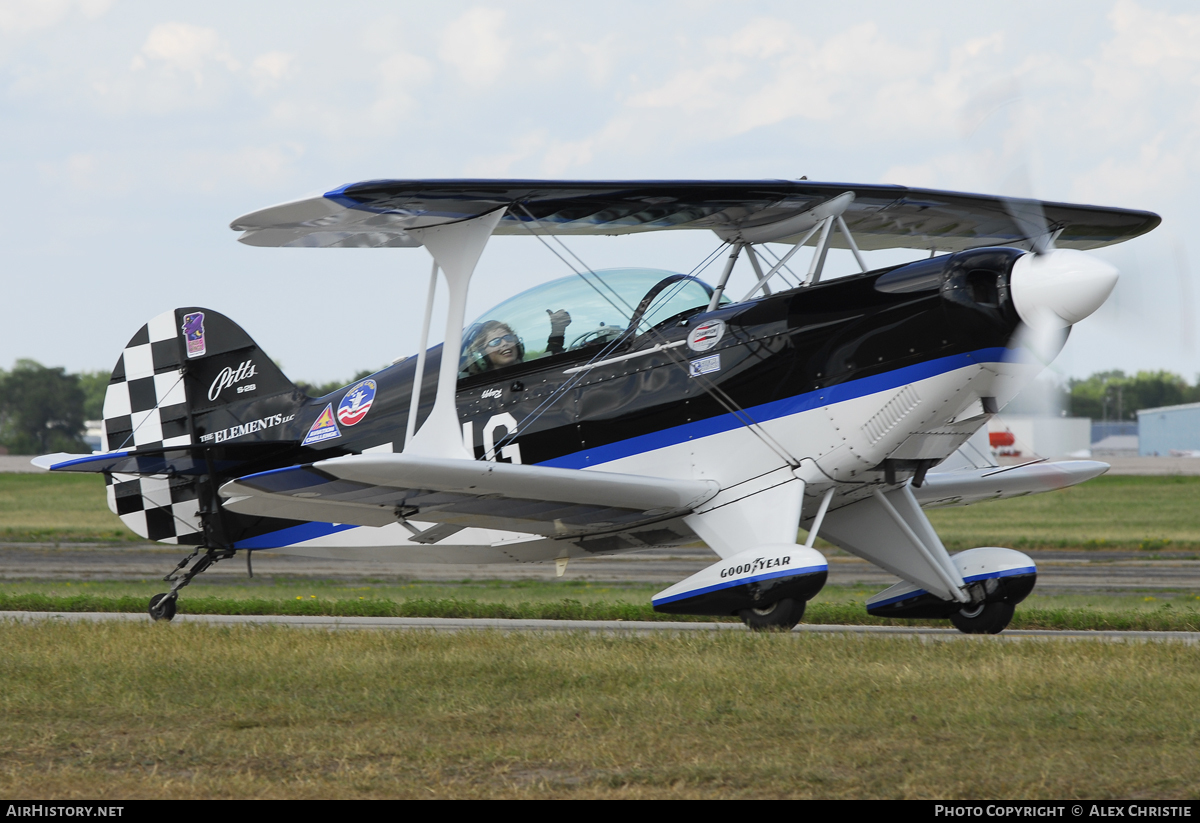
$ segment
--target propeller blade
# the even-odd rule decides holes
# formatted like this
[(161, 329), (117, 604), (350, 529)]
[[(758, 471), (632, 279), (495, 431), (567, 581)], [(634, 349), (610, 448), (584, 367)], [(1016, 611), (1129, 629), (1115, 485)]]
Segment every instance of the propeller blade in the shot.
[(1010, 339), (1008, 346), (1009, 355), (1005, 360), (1047, 368), (1065, 345), (1071, 327), (1051, 321), (1042, 321), (1032, 325), (1022, 322)]
[(1042, 203), (1036, 200), (1006, 196), (1003, 200), (1004, 207), (1021, 235), (1030, 245), (1032, 252), (1037, 255), (1045, 255), (1055, 250), (1053, 240), (1056, 233), (1047, 223)]
[(1056, 228), (1048, 225), (1041, 202), (1035, 199), (1030, 170), (1029, 129), (1032, 117), (1026, 107), (1021, 82), (1015, 77), (1000, 77), (969, 100), (962, 110), (960, 126), (966, 139), (974, 144), (983, 179), (993, 182), (991, 188), (1003, 197), (1002, 202), (1021, 239), (1020, 244), (1027, 244), (1034, 254), (1043, 255), (1054, 250), (1053, 238)]

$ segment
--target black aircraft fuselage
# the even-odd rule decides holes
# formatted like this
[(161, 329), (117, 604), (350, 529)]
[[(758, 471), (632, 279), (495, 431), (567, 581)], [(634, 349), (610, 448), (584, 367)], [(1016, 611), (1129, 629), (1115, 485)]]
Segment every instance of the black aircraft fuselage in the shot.
[[(986, 247), (782, 292), (708, 312), (702, 306), (662, 321), (648, 331), (458, 379), (457, 414), (476, 457), (569, 468), (584, 468), (787, 413), (828, 405), (976, 362), (999, 359), (1019, 322), (1009, 291), (1009, 274), (1022, 250)], [(215, 315), (245, 338), (245, 346), (185, 367), (189, 404), (187, 424), (204, 451), (203, 462), (193, 456), (191, 471), (180, 464), (166, 472), (203, 477), (196, 485), (202, 511), (217, 513), (215, 489), (231, 478), (374, 449), (402, 452), (416, 365), (414, 356), (372, 375), (375, 393), (368, 413), (352, 426), (341, 426), (336, 437), (301, 446), (323, 414), (337, 408), (352, 386), (316, 399), (301, 394), (233, 323)], [(206, 520), (210, 545), (245, 545), (246, 540), (298, 525), (294, 522), (224, 512)], [(427, 352), (417, 427), (434, 406), (441, 346)], [(724, 323), (724, 334), (714, 347), (697, 353), (684, 343), (693, 329), (716, 319)], [(110, 443), (120, 443), (120, 432), (110, 432)]]

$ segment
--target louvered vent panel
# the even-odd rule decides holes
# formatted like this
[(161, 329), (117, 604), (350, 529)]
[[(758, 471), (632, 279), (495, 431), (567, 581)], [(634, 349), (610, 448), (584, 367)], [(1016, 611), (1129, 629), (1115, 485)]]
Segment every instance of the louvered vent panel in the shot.
[(893, 428), (919, 404), (920, 399), (914, 388), (910, 385), (902, 388), (898, 394), (893, 398), (863, 426), (863, 430), (872, 445), (876, 443)]

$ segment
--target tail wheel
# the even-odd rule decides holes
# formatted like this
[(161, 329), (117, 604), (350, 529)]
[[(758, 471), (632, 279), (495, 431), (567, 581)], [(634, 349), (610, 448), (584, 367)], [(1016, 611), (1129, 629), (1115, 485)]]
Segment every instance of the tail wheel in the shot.
[(172, 593), (166, 593), (162, 594), (158, 594), (151, 598), (149, 605), (148, 612), (154, 621), (171, 621), (176, 614), (177, 604), (177, 597)]
[(761, 609), (755, 608), (740, 611), (739, 615), (743, 621), (752, 631), (789, 631), (799, 623), (804, 615), (806, 603), (802, 600), (782, 599)]
[(1015, 612), (1015, 605), (1003, 602), (993, 602), (966, 608), (950, 616), (951, 623), (964, 634), (999, 634), (1008, 626)]

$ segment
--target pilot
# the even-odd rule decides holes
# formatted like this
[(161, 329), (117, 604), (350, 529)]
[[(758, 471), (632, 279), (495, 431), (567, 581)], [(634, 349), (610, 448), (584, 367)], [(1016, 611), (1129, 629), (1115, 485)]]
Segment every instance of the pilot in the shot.
[[(475, 374), (524, 362), (525, 350), (523, 342), (508, 324), (492, 320), (484, 322), (467, 349), (468, 371)], [(545, 351), (546, 355), (562, 353), (565, 349), (565, 332), (571, 321), (569, 313), (562, 309), (553, 312), (547, 309), (551, 325), (551, 329)]]

